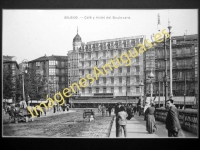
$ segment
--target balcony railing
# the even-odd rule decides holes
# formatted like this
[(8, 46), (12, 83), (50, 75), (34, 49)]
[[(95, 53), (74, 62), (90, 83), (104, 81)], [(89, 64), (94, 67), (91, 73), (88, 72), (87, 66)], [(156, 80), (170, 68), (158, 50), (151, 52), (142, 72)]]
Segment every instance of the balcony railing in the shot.
[[(179, 117), (179, 121), (181, 125), (182, 129), (184, 129), (188, 131), (197, 135), (198, 129), (198, 117), (197, 119), (198, 110), (184, 110), (178, 109), (179, 114), (178, 119)], [(156, 108), (155, 115), (155, 119), (161, 121), (161, 122), (165, 122), (166, 121), (166, 117), (168, 112), (168, 110), (159, 108), (157, 110)]]

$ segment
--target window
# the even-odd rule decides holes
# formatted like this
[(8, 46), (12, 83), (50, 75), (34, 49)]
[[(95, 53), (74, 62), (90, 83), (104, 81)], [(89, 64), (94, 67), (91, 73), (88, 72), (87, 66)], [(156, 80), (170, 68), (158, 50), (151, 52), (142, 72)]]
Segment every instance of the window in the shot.
[(119, 83), (122, 83), (122, 77), (119, 77)]
[(103, 83), (106, 83), (106, 78), (103, 78)]
[(88, 89), (89, 93), (92, 93), (92, 89), (90, 88)]
[(51, 61), (53, 60), (49, 61), (49, 65), (57, 65), (57, 61), (53, 61), (55, 60)]
[(130, 70), (130, 66), (127, 67), (127, 71), (129, 74)]
[(130, 91), (130, 87), (127, 87), (127, 93), (131, 92)]
[(55, 69), (49, 69), (49, 75), (55, 75)]
[(111, 78), (111, 83), (114, 83), (114, 78)]
[(115, 88), (111, 87), (111, 93), (114, 93), (114, 89)]
[(95, 52), (96, 57), (98, 57), (98, 52)]
[(122, 87), (119, 87), (119, 93), (122, 93)]
[(103, 93), (106, 93), (106, 88), (103, 88)]
[(12, 69), (15, 69), (15, 65), (13, 63), (12, 65)]
[(110, 51), (111, 56), (113, 56), (113, 50)]
[[(122, 68), (119, 68), (118, 70), (119, 72), (117, 73), (122, 73)], [(130, 67), (129, 68), (130, 70)]]
[(12, 73), (14, 76), (16, 74), (15, 70), (13, 70)]
[(36, 66), (40, 66), (40, 62), (36, 62)]
[(103, 51), (103, 57), (106, 57), (106, 51)]
[(96, 88), (96, 93), (99, 93), (99, 88)]
[(136, 92), (140, 92), (140, 88), (138, 87), (136, 87)]
[(99, 80), (96, 80), (96, 84), (98, 85), (99, 84)]
[(82, 93), (85, 93), (85, 88), (82, 88)]

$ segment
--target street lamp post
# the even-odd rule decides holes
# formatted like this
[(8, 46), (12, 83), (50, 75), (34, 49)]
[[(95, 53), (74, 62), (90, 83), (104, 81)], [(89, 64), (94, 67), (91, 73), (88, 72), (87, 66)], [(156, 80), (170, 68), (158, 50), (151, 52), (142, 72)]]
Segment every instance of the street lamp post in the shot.
[[(144, 85), (142, 81), (142, 79), (140, 83), (141, 84), (139, 84), (141, 92), (141, 101), (142, 99), (142, 88)], [(144, 108), (144, 104), (145, 104), (143, 99), (143, 106)]]
[(151, 103), (153, 99), (152, 100), (153, 90), (153, 85), (152, 81), (154, 77), (154, 74), (152, 73), (152, 69), (151, 72), (149, 76), (147, 77), (149, 78), (151, 83), (150, 86), (151, 98), (150, 103)]
[(174, 97), (173, 96), (173, 95), (172, 88), (173, 90), (172, 83), (172, 77), (173, 79), (172, 74), (172, 45), (171, 41), (172, 43), (171, 38), (171, 31), (170, 31), (172, 27), (172, 26), (169, 25), (168, 27), (169, 31), (169, 40), (170, 44), (169, 51), (170, 57), (169, 55), (170, 59), (169, 61), (170, 63), (170, 98)]
[(165, 61), (165, 107), (166, 109), (166, 104), (168, 92), (167, 89), (168, 85), (167, 78), (167, 56), (166, 43), (166, 37), (164, 33), (164, 47)]
[(186, 96), (186, 73), (185, 76), (185, 80), (184, 93), (184, 110), (185, 108)]
[(128, 102), (127, 95), (127, 72), (126, 75), (126, 106), (127, 104), (127, 100)]
[(26, 101), (25, 95), (24, 84), (24, 77), (25, 75), (28, 71), (28, 60), (24, 59), (22, 62), (22, 84), (23, 88), (22, 86), (23, 90), (23, 99), (21, 99)]

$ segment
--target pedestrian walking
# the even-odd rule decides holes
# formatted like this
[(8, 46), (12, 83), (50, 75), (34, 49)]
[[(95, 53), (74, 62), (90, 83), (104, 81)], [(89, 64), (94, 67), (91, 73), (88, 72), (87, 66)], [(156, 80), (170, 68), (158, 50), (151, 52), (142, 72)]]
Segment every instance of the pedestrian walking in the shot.
[(150, 107), (149, 103), (147, 102), (145, 102), (144, 113), (144, 120), (146, 120), (146, 115), (145, 114), (147, 113), (145, 113), (148, 107)]
[(132, 117), (132, 109), (131, 105), (128, 105), (127, 109), (126, 113), (127, 111), (128, 117), (127, 115), (127, 120), (130, 120)]
[(148, 107), (145, 112), (146, 120), (146, 130), (151, 134), (155, 132), (156, 130), (157, 132), (157, 127), (156, 127), (154, 114), (155, 110), (155, 104), (153, 103), (150, 104), (152, 105)]
[(137, 107), (135, 105), (133, 109), (134, 111), (135, 116), (137, 113)]
[(109, 116), (111, 116), (112, 106), (110, 104), (108, 108)]
[(137, 110), (139, 117), (141, 114), (141, 100), (140, 98), (137, 104)]
[(106, 107), (104, 105), (104, 103), (101, 108), (103, 118), (105, 115), (106, 111)]
[(172, 99), (168, 99), (166, 105), (167, 103), (167, 109), (169, 109), (168, 112), (166, 119), (166, 128), (168, 131), (168, 137), (178, 137), (178, 133), (181, 129), (180, 123), (178, 117), (178, 112), (177, 108), (173, 105), (173, 101)]
[(69, 104), (66, 105), (67, 111), (69, 111)]
[(120, 128), (117, 126), (119, 126), (118, 122), (117, 118), (118, 119), (117, 117), (120, 110), (121, 104), (122, 103), (117, 103), (115, 107), (115, 111), (116, 119), (116, 137), (118, 137), (119, 133), (118, 129)]
[(101, 105), (98, 105), (98, 113), (101, 113)]
[(117, 119), (118, 128), (118, 132), (117, 137), (122, 137), (122, 128), (124, 132), (124, 137), (127, 137), (127, 131), (126, 127), (127, 121), (126, 119), (128, 115), (125, 111), (125, 107), (123, 106), (121, 106), (119, 111), (118, 114), (116, 121)]

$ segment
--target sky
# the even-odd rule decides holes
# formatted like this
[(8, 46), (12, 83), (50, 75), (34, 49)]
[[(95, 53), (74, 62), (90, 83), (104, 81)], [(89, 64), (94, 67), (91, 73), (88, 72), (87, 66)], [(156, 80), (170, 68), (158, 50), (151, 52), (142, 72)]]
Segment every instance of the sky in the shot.
[[(170, 21), (172, 36), (183, 36), (187, 31), (187, 35), (194, 34), (198, 34), (198, 9), (131, 9), (59, 9), (3, 9), (3, 51), (3, 55), (15, 56), (18, 63), (21, 63), (25, 58), (29, 61), (36, 59), (45, 55), (49, 56), (56, 55), (66, 56), (68, 51), (73, 49), (72, 45), (73, 39), (76, 35), (78, 26), (78, 34), (82, 37), (82, 42), (86, 43), (92, 41), (118, 38), (145, 35), (149, 40), (152, 34), (158, 33), (157, 27), (158, 19), (158, 13), (160, 14), (161, 28), (166, 30), (168, 26), (168, 20)], [(112, 17), (127, 17), (127, 19), (115, 19)]]

